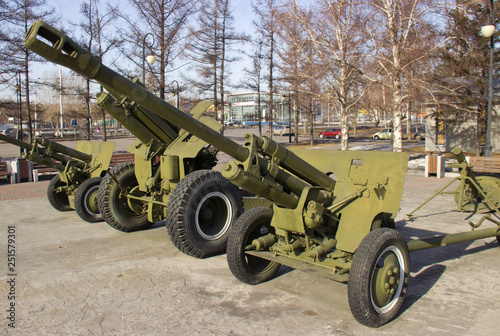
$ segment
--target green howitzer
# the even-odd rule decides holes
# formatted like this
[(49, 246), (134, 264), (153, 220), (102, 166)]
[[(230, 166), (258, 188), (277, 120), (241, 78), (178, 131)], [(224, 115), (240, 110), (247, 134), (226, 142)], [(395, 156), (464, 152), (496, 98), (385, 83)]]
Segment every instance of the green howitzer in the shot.
[[(97, 197), (100, 213), (109, 225), (121, 231), (128, 232), (149, 228), (153, 223), (164, 220), (167, 216), (167, 208), (173, 209), (169, 214), (171, 221), (177, 221), (176, 238), (176, 247), (195, 257), (206, 257), (223, 252), (226, 247), (229, 229), (234, 221), (243, 210), (243, 199), (238, 188), (223, 178), (219, 172), (210, 170), (217, 164), (216, 152), (206, 142), (179, 127), (163, 116), (152, 112), (143, 101), (151, 98), (145, 96), (137, 101), (119, 90), (126, 81), (150, 95), (139, 81), (130, 81), (114, 73), (104, 73), (97, 71), (112, 82), (104, 83), (97, 79), (107, 91), (98, 95), (97, 103), (138, 138), (137, 142), (128, 149), (134, 154), (134, 161), (120, 164), (110, 170), (101, 183)], [(93, 78), (92, 73), (98, 69), (89, 70), (89, 62), (102, 69), (107, 69), (96, 59), (59, 31), (38, 20), (31, 28), (26, 37), (26, 46), (48, 60), (68, 67), (80, 74)], [(215, 133), (219, 133), (223, 125), (202, 114), (214, 104), (211, 102), (201, 102), (186, 116), (199, 122)], [(264, 199), (254, 199), (249, 204), (270, 204)], [(174, 189), (180, 190), (174, 193)]]
[[(217, 131), (176, 108), (150, 93), (141, 86), (124, 78), (102, 64), (99, 60), (77, 46), (68, 37), (38, 21), (30, 30), (25, 40), (25, 46), (53, 62), (67, 67), (86, 77), (97, 80), (118, 100), (125, 97), (135, 104), (146, 108), (188, 134), (204, 141), (236, 159), (222, 167), (222, 175), (236, 185), (273, 203), (272, 207), (252, 207), (241, 215), (232, 226), (227, 244), (227, 257), (230, 270), (240, 280), (249, 284), (257, 284), (272, 278), (282, 264), (339, 281), (348, 281), (348, 298), (352, 313), (359, 322), (372, 327), (381, 326), (396, 316), (406, 295), (410, 271), (409, 251), (432, 246), (416, 246), (414, 241), (407, 244), (401, 234), (394, 229), (394, 220), (399, 209), (408, 160), (407, 153), (318, 150), (289, 150), (268, 138), (247, 134), (242, 146), (225, 137)], [(197, 179), (196, 171), (183, 178), (171, 192), (166, 213), (166, 226), (174, 245), (184, 252), (190, 254), (182, 242), (196, 232), (191, 226), (179, 224), (190, 216), (182, 216), (176, 208), (190, 204), (200, 218), (211, 218), (213, 210), (226, 209), (222, 204), (198, 211), (209, 193), (201, 193), (202, 198), (197, 197), (197, 192), (186, 192), (191, 186), (187, 181)], [(497, 226), (494, 230), (475, 232), (451, 239), (455, 242), (499, 235)], [(175, 153), (164, 152), (159, 159), (163, 161), (177, 161)], [(167, 177), (168, 171), (162, 171), (160, 175)], [(214, 193), (225, 194), (217, 189)]]
[(75, 209), (78, 215), (86, 221), (91, 222), (102, 220), (99, 211), (97, 199), (98, 188), (102, 179), (109, 167), (115, 144), (114, 142), (92, 141), (77, 141), (75, 150), (53, 141), (35, 137), (31, 144), (0, 134), (0, 140), (7, 142), (24, 149), (22, 157), (27, 160), (56, 169), (59, 173), (50, 182), (47, 191), (47, 196), (50, 204), (56, 209), (60, 211)]
[[(457, 168), (461, 174), (453, 179), (442, 188), (438, 190), (429, 198), (407, 215), (410, 220), (414, 218), (414, 213), (419, 210), (437, 196), (444, 194), (453, 194), (457, 207), (457, 211), (474, 212), (478, 212), (482, 213), (489, 212), (495, 212), (500, 215), (500, 183), (500, 179), (490, 176), (480, 176), (476, 177), (473, 171), (473, 166), (468, 163), (460, 147), (456, 147), (451, 151), (458, 163), (453, 163), (448, 166), (451, 168)], [(456, 181), (459, 181), (459, 186), (453, 191), (449, 192), (445, 191)]]

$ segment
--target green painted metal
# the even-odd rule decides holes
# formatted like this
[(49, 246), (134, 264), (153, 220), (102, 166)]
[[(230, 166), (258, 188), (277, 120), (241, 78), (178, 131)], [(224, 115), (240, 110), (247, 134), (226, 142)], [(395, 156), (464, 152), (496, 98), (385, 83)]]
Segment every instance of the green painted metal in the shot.
[(247, 252), (247, 254), (255, 256), (264, 259), (276, 262), (283, 265), (329, 279), (340, 282), (348, 282), (348, 273), (346, 272), (341, 273), (332, 271), (338, 266), (342, 266), (343, 271), (347, 265), (346, 263), (336, 263), (334, 259), (324, 258), (322, 263), (304, 262), (304, 260), (296, 258), (292, 256), (282, 256), (273, 252), (252, 250)]
[(281, 166), (295, 175), (313, 185), (320, 186), (330, 191), (334, 189), (336, 181), (330, 178), (323, 172), (316, 168), (316, 164), (311, 164), (312, 162), (316, 163), (317, 157), (315, 161), (305, 161), (292, 152), (288, 150), (282, 145), (265, 136), (259, 139), (259, 147), (262, 153), (270, 156), (280, 161)]
[[(149, 218), (153, 221), (160, 212), (156, 207), (166, 207), (171, 189), (195, 167), (184, 163), (196, 159), (210, 166), (215, 163), (214, 154), (204, 146), (208, 144), (236, 159), (222, 167), (222, 175), (236, 185), (256, 195), (254, 206), (263, 198), (269, 201), (261, 203), (267, 206), (272, 202), (273, 216), (265, 226), (268, 231), (255, 238), (253, 232), (260, 232), (246, 216), (241, 227), (247, 227), (253, 238), (233, 250), (310, 272), (339, 281), (346, 281), (358, 247), (366, 247), (366, 237), (381, 245), (376, 247), (392, 249), (392, 244), (402, 245), (407, 253), (402, 237), (389, 229), (374, 230), (381, 227), (393, 227), (393, 222), (399, 210), (408, 160), (407, 153), (355, 151), (307, 150), (289, 150), (268, 138), (247, 134), (243, 147), (219, 133), (221, 125), (200, 115), (209, 107), (209, 102), (194, 109), (191, 114), (186, 114), (147, 91), (144, 87), (117, 74), (60, 32), (38, 20), (30, 29), (25, 39), (26, 47), (53, 62), (65, 66), (86, 77), (97, 80), (114, 98), (107, 96), (103, 105), (118, 111), (119, 106), (127, 117), (132, 115), (141, 120), (151, 113), (170, 125), (177, 135), (170, 143), (156, 133), (150, 122), (155, 123), (152, 117), (144, 125), (141, 143), (135, 145), (136, 169), (140, 190), (149, 192), (146, 197), (133, 196), (133, 200), (148, 203)], [(387, 302), (403, 302), (394, 296), (392, 289), (402, 289), (395, 281), (398, 268), (391, 266), (408, 260), (400, 253), (384, 255), (378, 259), (387, 264), (372, 273), (373, 283), (382, 288), (374, 288), (371, 304), (385, 307)], [(486, 219), (495, 223), (497, 227), (407, 243), (411, 250), (498, 235), (498, 223), (489, 217), (472, 226), (475, 230)], [(475, 198), (486, 203), (490, 210), (497, 211), (497, 199), (489, 200), (490, 194), (496, 193), (498, 185), (491, 182), (491, 192), (485, 192), (460, 153), (456, 155), (463, 173), (461, 194), (466, 187), (471, 189)], [(460, 196), (458, 202), (459, 210), (463, 205), (464, 197)], [(262, 217), (265, 212), (258, 210), (251, 213)], [(353, 271), (360, 268), (355, 260)], [(249, 283), (255, 279), (249, 274)], [(150, 130), (156, 137), (149, 137)]]
[(470, 241), (492, 237), (500, 237), (500, 226), (478, 230), (474, 230), (469, 232), (463, 232), (454, 234), (444, 235), (429, 238), (425, 238), (417, 240), (411, 240), (407, 243), (409, 251), (413, 251), (448, 245)]
[[(476, 212), (488, 212), (492, 211), (500, 215), (500, 179), (490, 176), (484, 176), (476, 177), (473, 171), (473, 167), (467, 161), (460, 147), (456, 147), (452, 151), (458, 163), (450, 164), (450, 168), (455, 168), (459, 170), (460, 175), (454, 178), (442, 188), (436, 191), (435, 193), (407, 215), (409, 219), (414, 218), (414, 214), (438, 195), (449, 194), (453, 194), (457, 205), (457, 211)], [(459, 186), (453, 191), (445, 191), (458, 180)]]
[(90, 178), (103, 176), (109, 167), (115, 144), (114, 142), (94, 141), (77, 141), (75, 150), (71, 148), (47, 139), (34, 138), (31, 144), (9, 137), (0, 134), (0, 139), (22, 148), (25, 150), (22, 156), (27, 160), (47, 166), (58, 170), (60, 180), (65, 183), (64, 190), (68, 197), (69, 204), (74, 210), (74, 199), (76, 190), (81, 183)]
[[(102, 172), (107, 170), (112, 156), (115, 144), (114, 142), (91, 141), (77, 141), (76, 150), (47, 139), (34, 138), (32, 144), (28, 143), (6, 136), (0, 134), (0, 139), (22, 148), (25, 149), (22, 156), (26, 159), (33, 162), (42, 164), (58, 170), (63, 181), (71, 183), (71, 180), (76, 178), (76, 182), (80, 183), (87, 178), (101, 176)], [(71, 177), (64, 173), (69, 170), (72, 170)]]
[[(207, 142), (237, 160), (222, 168), (223, 175), (242, 188), (276, 203), (275, 210), (277, 214), (273, 222), (280, 233), (290, 232), (310, 235), (310, 241), (316, 240), (313, 236), (325, 226), (329, 234), (337, 237), (337, 248), (353, 254), (362, 237), (370, 231), (373, 219), (382, 212), (394, 217), (398, 209), (406, 167), (407, 155), (398, 153), (342, 152), (316, 152), (312, 151), (292, 152), (265, 137), (259, 138), (251, 134), (247, 135), (245, 144), (241, 146), (220, 134), (217, 129), (196, 120), (190, 115), (183, 112), (145, 90), (142, 86), (125, 78), (108, 68), (62, 33), (39, 20), (33, 24), (25, 39), (25, 47), (53, 62), (65, 66), (86, 77), (95, 79), (108, 90), (112, 96), (126, 98), (129, 105), (140, 106), (154, 113), (179, 129)], [(305, 228), (313, 215), (309, 212), (309, 219), (304, 220), (303, 211), (312, 199), (317, 202), (317, 209), (313, 216), (318, 218), (315, 229)], [(173, 147), (163, 153), (169, 157), (162, 160), (170, 165), (182, 160), (176, 157), (179, 149)], [(144, 173), (138, 173), (142, 180), (153, 176), (152, 167), (146, 167)], [(164, 177), (175, 181), (174, 171), (162, 169)], [(294, 227), (287, 227), (290, 218), (295, 218)], [(182, 166), (179, 166), (179, 178), (183, 177)], [(148, 150), (144, 149), (141, 155), (146, 159)], [(138, 182), (142, 189), (147, 187), (147, 183)], [(360, 216), (359, 207), (367, 208)], [(329, 176), (334, 171), (336, 179)], [(117, 107), (116, 101), (109, 106)], [(280, 220), (280, 216), (287, 219)]]
[[(338, 242), (337, 249), (353, 253), (365, 235), (372, 230), (372, 221), (380, 214), (389, 214), (394, 218), (399, 210), (408, 159), (407, 153), (360, 151), (319, 150), (294, 150), (297, 156), (308, 162), (313, 162), (319, 170), (336, 179), (336, 184), (331, 203), (326, 205), (325, 208), (332, 207), (331, 214), (340, 219), (336, 236)], [(347, 199), (352, 199), (346, 201), (334, 206), (338, 202)], [(360, 191), (361, 195), (357, 195)]]
[[(115, 97), (126, 97), (132, 101), (152, 111), (172, 124), (209, 143), (216, 148), (242, 162), (249, 158), (249, 150), (226, 138), (219, 132), (211, 127), (199, 122), (193, 122), (193, 117), (183, 112), (149, 92), (140, 85), (129, 80), (103, 65), (100, 60), (79, 46), (62, 32), (39, 20), (32, 25), (25, 37), (24, 46), (50, 61), (67, 67), (87, 78), (95, 79)], [(284, 185), (293, 180), (290, 186), (294, 187), (294, 191), (300, 191), (298, 186), (305, 186), (298, 179), (282, 169), (278, 169), (275, 178), (278, 183)], [(266, 170), (269, 162), (259, 157), (257, 161), (261, 170)]]
[(125, 105), (125, 101), (120, 105), (117, 100), (107, 92), (98, 95), (97, 100), (98, 105), (102, 107), (120, 123), (129, 130), (134, 129), (133, 133), (141, 142), (149, 145), (154, 149), (161, 148), (163, 145), (163, 141), (147, 127), (134, 115), (132, 113), (138, 110)]
[(185, 113), (152, 94), (140, 85), (129, 80), (103, 65), (100, 60), (79, 46), (62, 32), (39, 20), (32, 25), (25, 37), (24, 46), (52, 62), (66, 67), (85, 77), (96, 80), (109, 92), (115, 97), (125, 96), (134, 102), (154, 112), (162, 117), (166, 115), (170, 123), (177, 126), (202, 139), (211, 139), (211, 144), (231, 156), (241, 160), (245, 160), (249, 152), (232, 141), (228, 141), (224, 136), (212, 128), (199, 123), (193, 123), (191, 115)]

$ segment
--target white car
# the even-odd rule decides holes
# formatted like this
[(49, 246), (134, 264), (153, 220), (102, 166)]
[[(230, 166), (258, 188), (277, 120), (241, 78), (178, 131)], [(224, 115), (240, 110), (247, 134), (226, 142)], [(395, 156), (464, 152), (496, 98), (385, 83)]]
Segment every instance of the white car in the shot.
[(392, 129), (388, 128), (383, 130), (379, 132), (378, 132), (373, 135), (373, 139), (377, 140), (380, 139), (391, 139), (392, 137)]

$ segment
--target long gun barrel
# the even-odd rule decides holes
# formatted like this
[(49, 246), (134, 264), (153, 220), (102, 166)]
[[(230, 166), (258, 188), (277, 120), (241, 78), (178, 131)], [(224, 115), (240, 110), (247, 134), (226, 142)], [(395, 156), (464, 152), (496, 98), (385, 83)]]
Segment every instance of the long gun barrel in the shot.
[[(225, 137), (215, 130), (200, 122), (151, 93), (141, 86), (125, 78), (114, 71), (103, 65), (101, 61), (82, 48), (60, 31), (39, 20), (32, 25), (25, 37), (24, 45), (27, 49), (31, 50), (50, 61), (66, 67), (85, 77), (96, 80), (115, 97), (126, 97), (156, 114), (169, 122), (203, 140), (241, 162), (247, 161), (251, 155), (250, 150)], [(268, 151), (276, 152), (280, 156), (283, 167), (293, 174), (288, 173), (283, 169), (279, 169), (274, 175), (277, 183), (298, 194), (309, 184), (322, 187), (328, 190), (333, 190), (335, 181), (313, 166), (295, 156), (282, 146), (276, 144), (270, 139), (262, 138), (258, 141), (260, 146), (267, 144)], [(262, 173), (268, 171), (270, 167), (269, 160), (254, 156)], [(295, 202), (290, 200), (285, 206), (292, 206)]]
[(30, 150), (32, 146), (28, 143), (22, 141), (2, 134), (0, 134), (0, 140), (10, 143), (18, 147), (28, 150)]
[[(178, 135), (178, 129), (171, 125), (168, 121), (147, 109), (133, 104), (122, 94), (113, 88), (117, 84), (108, 83), (103, 85), (118, 101), (108, 101), (103, 104), (106, 111), (116, 119), (145, 144), (149, 144), (154, 141), (153, 147), (156, 149), (163, 146), (168, 146)], [(78, 73), (90, 78), (94, 78), (93, 74), (99, 67), (100, 61), (81, 48), (75, 43), (65, 36), (59, 31), (41, 21), (36, 21), (26, 35), (26, 45), (30, 45), (35, 52), (39, 53), (51, 61), (68, 67)], [(41, 41), (36, 40), (36, 35), (53, 46), (53, 48)], [(104, 72), (103, 76), (108, 76)], [(135, 86), (140, 87), (139, 83)], [(104, 96), (101, 100), (105, 100)]]
[[(88, 162), (89, 164), (92, 160), (92, 155), (90, 155), (49, 140), (36, 138), (33, 140), (33, 144), (27, 143), (11, 137), (0, 134), (0, 140), (10, 143), (21, 148), (25, 149), (23, 156), (25, 159), (51, 167), (61, 171), (63, 171), (66, 164), (70, 161), (75, 161), (75, 165), (83, 170)], [(55, 163), (52, 159), (59, 161), (64, 164)], [(38, 147), (39, 144), (44, 147)]]

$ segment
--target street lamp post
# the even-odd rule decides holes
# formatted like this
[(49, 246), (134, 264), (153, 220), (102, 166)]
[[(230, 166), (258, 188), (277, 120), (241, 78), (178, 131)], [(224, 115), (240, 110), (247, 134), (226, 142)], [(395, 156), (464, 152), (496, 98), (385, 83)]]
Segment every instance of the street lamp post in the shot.
[(486, 25), (481, 28), (481, 32), (483, 36), (490, 39), (489, 48), (489, 58), (488, 91), (487, 121), (486, 136), (486, 144), (485, 153), (484, 153), (487, 158), (492, 156), (491, 129), (492, 109), (493, 83), (493, 60), (494, 38), (495, 29), (493, 12), (494, 14), (494, 7), (493, 0), (489, 0), (490, 12), (490, 24)]
[(59, 75), (60, 93), (60, 124), (61, 130), (60, 135), (62, 139), (64, 136), (64, 129), (63, 110), (63, 102), (62, 97), (63, 93), (62, 78), (62, 71), (63, 70), (59, 69)]
[(175, 82), (176, 85), (176, 88), (174, 89), (172, 89), (174, 93), (176, 96), (176, 107), (179, 108), (180, 102), (180, 93), (179, 82), (178, 84), (177, 80), (173, 80), (171, 84), (172, 88)]
[(145, 51), (147, 39), (147, 38), (150, 34), (152, 38), (152, 40), (151, 44), (147, 44), (148, 48), (152, 47), (154, 43), (154, 37), (152, 33), (147, 33), (144, 37), (143, 39), (142, 58), (143, 81), (143, 85), (145, 86), (145, 61), (146, 61), (151, 65), (155, 63), (156, 59), (157, 58), (153, 55), (148, 55), (146, 58), (145, 54)]
[[(16, 84), (14, 88), (16, 92), (16, 96), (18, 103), (19, 107), (19, 111), (18, 122), (19, 127), (17, 131), (17, 138), (18, 140), (22, 140), (23, 129), (22, 126), (22, 107), (21, 84), (21, 77), (19, 72), (19, 78), (16, 77)], [(20, 153), (22, 156), (23, 152), (23, 150), (21, 147), (20, 149)]]
[[(283, 96), (284, 98), (284, 102), (283, 106), (287, 101), (287, 97), (288, 99), (288, 118), (289, 134), (288, 132), (289, 138), (289, 143), (292, 143), (292, 134), (291, 115), (291, 92), (292, 91), (288, 90), (288, 94)], [(284, 105), (282, 109), (283, 113), (283, 119), (281, 120), (284, 120)]]
[(289, 99), (288, 103), (288, 116), (290, 129), (289, 132), (289, 143), (292, 143), (292, 133), (291, 116), (291, 91), (288, 91), (288, 95)]

